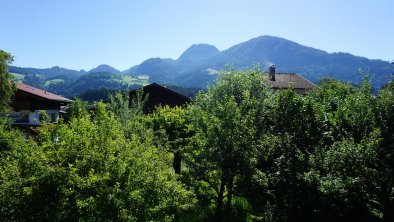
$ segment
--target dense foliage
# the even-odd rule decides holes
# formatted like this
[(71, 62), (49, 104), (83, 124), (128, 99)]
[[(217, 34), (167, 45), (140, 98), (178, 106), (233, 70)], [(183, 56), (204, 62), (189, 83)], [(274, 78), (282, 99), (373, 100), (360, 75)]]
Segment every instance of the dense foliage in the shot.
[[(134, 128), (143, 127), (136, 117), (125, 125), (111, 112), (106, 111), (104, 104), (99, 103), (94, 106), (93, 111), (86, 115), (73, 117), (66, 123), (43, 126), (38, 132), (37, 142), (29, 140), (29, 143), (23, 142), (23, 137), (14, 132), (2, 131), (0, 139), (8, 148), (2, 151), (0, 192), (1, 218), (6, 220), (27, 221), (73, 221), (77, 220), (88, 221), (132, 221), (171, 220), (180, 215), (193, 206), (193, 194), (189, 191), (177, 180), (170, 164), (168, 155), (164, 150), (156, 148), (152, 140), (153, 134), (151, 130), (144, 131), (144, 135), (138, 135), (143, 132)], [(135, 129), (125, 129), (126, 125)]]
[(293, 89), (276, 91), (266, 88), (259, 68), (241, 71), (223, 70), (215, 83), (208, 90), (197, 95), (193, 104), (182, 108), (159, 107), (153, 114), (143, 116), (141, 110), (144, 98), (139, 97), (129, 104), (128, 98), (121, 94), (110, 96), (108, 104), (96, 103), (88, 109), (86, 103), (78, 100), (72, 104), (66, 117), (58, 125), (42, 125), (37, 131), (35, 139), (27, 138), (4, 122), (0, 126), (0, 217), (8, 221), (70, 221), (266, 221), (394, 221), (394, 170), (394, 84), (390, 83), (375, 95), (371, 95), (371, 87), (367, 80), (357, 87), (334, 80), (325, 80), (315, 89), (306, 95), (297, 95)]
[[(132, 89), (137, 88), (137, 85), (131, 84), (126, 83), (121, 75), (105, 72), (99, 72), (97, 73), (92, 73), (86, 74), (78, 78), (67, 81), (62, 81), (56, 82), (51, 84), (46, 87), (44, 86), (47, 90), (62, 95), (70, 97), (79, 95), (85, 92), (104, 88), (108, 90), (128, 90)], [(100, 93), (100, 90), (96, 92)]]
[[(77, 97), (84, 101), (91, 103), (102, 100), (103, 101), (104, 101), (108, 100), (111, 95), (115, 95), (118, 92), (122, 92), (127, 94), (130, 90), (134, 90), (143, 87), (140, 85), (134, 85), (130, 86), (126, 86), (125, 88), (117, 89), (111, 89), (104, 87), (98, 88), (94, 88), (86, 91), (78, 95)], [(186, 88), (178, 86), (170, 86), (172, 85), (166, 87), (170, 89), (183, 95), (191, 98), (195, 98), (195, 96), (199, 93), (197, 92), (204, 91), (200, 88)]]
[(292, 89), (283, 91), (274, 92), (264, 88), (259, 70), (251, 70), (239, 72), (229, 70), (222, 73), (217, 82), (206, 93), (198, 95), (191, 109), (192, 126), (195, 132), (194, 141), (186, 155), (189, 169), (187, 176), (192, 177), (196, 192), (203, 207), (210, 203), (212, 211), (204, 211), (217, 221), (243, 220), (282, 221), (296, 221), (300, 220), (317, 221), (349, 220), (374, 221), (384, 220), (389, 221), (393, 219), (393, 132), (393, 126), (391, 110), (394, 99), (392, 84), (381, 90), (377, 96), (373, 96), (368, 81), (364, 81), (360, 88), (333, 80), (323, 80), (320, 86), (305, 96), (298, 95)]
[(9, 80), (12, 80), (12, 76), (8, 71), (8, 66), (13, 60), (13, 56), (10, 54), (2, 50), (0, 50), (0, 115), (8, 110), (9, 108), (10, 99), (13, 94), (14, 89), (15, 91), (15, 87), (14, 84)]
[(94, 103), (93, 102), (102, 100), (103, 101), (107, 101), (111, 95), (115, 95), (116, 93), (120, 91), (120, 90), (104, 88), (103, 86), (103, 88), (95, 89), (91, 89), (84, 92), (78, 95), (77, 97), (82, 100), (90, 103)]

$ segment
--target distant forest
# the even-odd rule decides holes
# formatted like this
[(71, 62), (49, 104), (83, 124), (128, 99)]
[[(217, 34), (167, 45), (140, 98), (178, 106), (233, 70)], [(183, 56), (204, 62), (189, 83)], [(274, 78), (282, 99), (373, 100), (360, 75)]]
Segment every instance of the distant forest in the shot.
[[(19, 74), (14, 73), (14, 79), (29, 85), (46, 90), (50, 92), (64, 96), (69, 98), (73, 98), (77, 97), (85, 101), (91, 102), (103, 100), (108, 100), (109, 95), (113, 95), (117, 92), (123, 92), (123, 93), (140, 88), (149, 83), (146, 79), (139, 79), (130, 75), (123, 75), (106, 72), (98, 72), (80, 73), (75, 71), (58, 68), (53, 68), (49, 70), (39, 70), (31, 68), (26, 68), (10, 67), (11, 72), (23, 73)], [(193, 99), (199, 91), (205, 90), (204, 88), (194, 87), (186, 87), (164, 84), (166, 87)], [(53, 74), (58, 72), (61, 74)]]
[[(104, 101), (108, 100), (110, 96), (114, 96), (115, 94), (119, 92), (123, 94), (126, 94), (130, 92), (130, 90), (134, 90), (142, 87), (144, 86), (136, 85), (135, 86), (117, 90), (115, 89), (109, 89), (102, 87), (104, 88), (94, 89), (88, 90), (83, 93), (82, 93), (75, 97), (93, 104), (93, 102), (97, 101), (101, 101), (100, 100)], [(186, 88), (178, 86), (166, 86), (167, 88), (179, 93), (192, 99), (194, 99), (199, 92), (203, 92), (204, 90), (205, 89), (195, 88)]]

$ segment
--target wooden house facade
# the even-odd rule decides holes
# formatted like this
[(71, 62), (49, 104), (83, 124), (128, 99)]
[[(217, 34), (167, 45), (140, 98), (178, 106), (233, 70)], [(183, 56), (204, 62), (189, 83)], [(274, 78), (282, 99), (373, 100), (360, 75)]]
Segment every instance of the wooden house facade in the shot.
[(50, 122), (54, 123), (58, 120), (61, 110), (69, 105), (73, 101), (67, 98), (57, 95), (53, 94), (44, 90), (40, 89), (21, 83), (16, 83), (16, 87), (17, 89), (12, 98), (11, 103), (12, 110), (9, 115), (12, 121), (12, 124), (16, 126), (35, 126), (40, 124), (40, 112), (41, 110), (46, 112), (50, 119)]

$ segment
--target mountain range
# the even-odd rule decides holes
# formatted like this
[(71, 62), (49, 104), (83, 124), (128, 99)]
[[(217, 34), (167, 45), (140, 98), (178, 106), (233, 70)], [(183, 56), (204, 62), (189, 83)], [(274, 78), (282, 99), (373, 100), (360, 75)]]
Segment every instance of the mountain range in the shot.
[[(277, 66), (277, 72), (297, 73), (316, 83), (324, 77), (329, 77), (358, 84), (366, 74), (370, 79), (373, 86), (378, 89), (384, 84), (389, 81), (394, 73), (394, 65), (386, 61), (380, 60), (374, 60), (341, 52), (335, 53), (330, 53), (310, 47), (301, 45), (295, 42), (278, 37), (268, 36), (260, 36), (221, 51), (214, 46), (206, 44), (195, 44), (186, 49), (178, 59), (160, 58), (150, 58), (138, 65), (133, 66), (126, 70), (121, 71), (107, 65), (101, 65), (89, 71), (80, 70), (80, 71), (56, 67), (46, 69), (24, 68), (11, 66), (8, 70), (34, 86), (34, 81), (43, 81), (42, 87), (49, 87), (53, 84), (74, 84), (83, 76), (95, 73), (110, 73), (122, 77), (117, 79), (113, 75), (110, 79), (116, 79), (121, 82), (124, 77), (135, 79), (130, 83), (138, 84), (143, 82), (136, 81), (149, 78), (149, 82), (156, 82), (171, 85), (178, 85), (184, 87), (203, 87), (215, 80), (220, 71), (227, 65), (231, 66), (237, 69), (249, 68), (255, 65), (259, 65), (260, 69), (264, 70), (273, 63)], [(93, 75), (92, 78), (98, 78), (106, 75)], [(86, 81), (86, 77), (82, 78)]]

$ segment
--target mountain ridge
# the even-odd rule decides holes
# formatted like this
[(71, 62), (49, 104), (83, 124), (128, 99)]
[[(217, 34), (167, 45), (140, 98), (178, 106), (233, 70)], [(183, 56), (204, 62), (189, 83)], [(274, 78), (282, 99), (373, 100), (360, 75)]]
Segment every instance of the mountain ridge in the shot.
[(374, 60), (344, 52), (339, 52), (329, 53), (325, 51), (311, 47), (302, 45), (296, 42), (279, 37), (263, 35), (235, 45), (221, 51), (212, 45), (206, 44), (193, 44), (182, 53), (177, 59), (163, 58), (150, 58), (123, 71), (118, 70), (108, 65), (103, 64), (87, 72), (82, 70), (78, 71), (57, 67), (53, 67), (49, 69), (40, 69), (28, 68), (10, 67), (10, 72), (24, 74), (28, 73), (38, 75), (50, 76), (50, 71), (57, 72), (52, 75), (60, 76), (69, 76), (66, 78), (73, 78), (95, 72), (110, 72), (118, 75), (149, 76), (149, 82), (155, 82), (167, 84), (178, 85), (185, 87), (204, 87), (215, 79), (217, 75), (227, 64), (237, 69), (251, 67), (259, 63), (261, 69), (265, 69), (272, 64), (276, 64), (278, 72), (287, 72), (298, 73), (314, 82), (316, 82), (325, 77), (330, 77), (345, 81), (349, 81), (358, 84), (366, 73), (370, 74), (371, 82), (374, 87), (379, 88), (390, 79), (394, 69), (392, 64), (382, 60)]
[[(189, 47), (173, 64), (180, 71), (177, 73), (172, 73), (166, 80), (173, 84), (179, 84), (183, 86), (194, 86), (203, 87), (216, 78), (212, 77), (212, 72), (217, 73), (227, 65), (232, 66), (237, 69), (247, 68), (259, 64), (261, 69), (265, 69), (272, 64), (276, 64), (278, 72), (291, 72), (300, 74), (314, 82), (318, 82), (325, 77), (335, 78), (339, 80), (348, 81), (359, 84), (366, 73), (371, 75), (371, 82), (374, 87), (379, 88), (390, 79), (393, 69), (390, 63), (382, 60), (372, 60), (365, 57), (355, 56), (349, 53), (339, 52), (329, 53), (323, 50), (299, 44), (299, 43), (278, 37), (263, 35), (235, 45), (229, 48), (216, 53), (208, 59), (200, 61), (196, 64), (184, 66), (180, 59), (185, 52), (194, 47), (198, 47), (200, 44)], [(152, 70), (144, 69), (144, 75), (149, 75), (152, 81), (163, 81), (163, 74), (156, 65), (156, 70)], [(137, 69), (133, 69), (132, 75), (140, 75)], [(160, 69), (165, 70), (165, 66)], [(161, 78), (156, 78), (159, 74)]]

